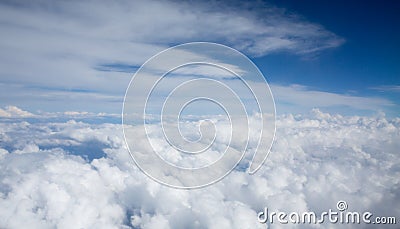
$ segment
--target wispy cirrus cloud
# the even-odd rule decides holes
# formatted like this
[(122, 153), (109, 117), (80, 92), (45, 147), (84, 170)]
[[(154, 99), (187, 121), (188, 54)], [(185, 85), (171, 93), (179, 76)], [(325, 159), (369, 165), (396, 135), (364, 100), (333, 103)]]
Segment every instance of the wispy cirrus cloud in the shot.
[(271, 89), (274, 94), (278, 107), (280, 107), (287, 112), (296, 110), (298, 112), (303, 112), (312, 108), (336, 108), (337, 112), (341, 112), (341, 108), (349, 113), (356, 111), (365, 111), (372, 112), (381, 111), (386, 108), (395, 106), (395, 103), (385, 98), (377, 97), (362, 96), (348, 95), (317, 90), (308, 88), (307, 86), (301, 85), (292, 85), (286, 86), (282, 85), (272, 84)]
[[(0, 82), (7, 84), (17, 84), (22, 86), (20, 91), (15, 91), (15, 95), (29, 92), (31, 86), (68, 89), (80, 89), (97, 92), (109, 96), (122, 96), (134, 70), (142, 64), (150, 57), (165, 48), (178, 43), (194, 41), (207, 41), (223, 43), (253, 56), (260, 56), (282, 51), (302, 55), (316, 52), (341, 45), (344, 39), (318, 25), (285, 10), (261, 3), (255, 3), (256, 7), (244, 3), (224, 4), (211, 1), (206, 3), (163, 1), (129, 1), (122, 0), (113, 2), (71, 1), (42, 1), (34, 3), (24, 2), (0, 2), (0, 16), (2, 35), (0, 43)], [(56, 103), (46, 105), (61, 108), (58, 104), (62, 101), (58, 99)], [(8, 95), (9, 100), (13, 100), (12, 96)]]
[(370, 89), (378, 91), (387, 92), (394, 92), (399, 93), (400, 91), (400, 85), (380, 85), (382, 86), (372, 87)]

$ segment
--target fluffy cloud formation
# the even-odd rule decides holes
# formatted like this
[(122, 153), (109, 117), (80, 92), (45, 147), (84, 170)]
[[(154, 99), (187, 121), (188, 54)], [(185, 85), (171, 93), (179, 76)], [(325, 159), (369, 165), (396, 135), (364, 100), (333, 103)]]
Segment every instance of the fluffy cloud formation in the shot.
[(31, 113), (23, 110), (15, 106), (8, 106), (4, 109), (1, 109), (0, 107), (0, 117), (13, 118), (31, 117), (35, 116)]
[[(125, 147), (119, 124), (95, 124), (73, 121), (63, 122), (1, 121), (0, 129), (0, 227), (5, 228), (33, 227), (38, 228), (242, 228), (266, 228), (257, 222), (257, 213), (265, 207), (275, 211), (296, 212), (311, 211), (320, 212), (335, 209), (337, 200), (346, 200), (351, 211), (369, 211), (378, 216), (400, 216), (400, 199), (399, 195), (400, 175), (399, 165), (400, 131), (400, 118), (389, 120), (383, 117), (346, 117), (313, 110), (309, 115), (287, 115), (278, 117), (276, 140), (271, 153), (262, 169), (254, 175), (249, 175), (239, 168), (218, 183), (199, 190), (177, 190), (163, 186), (146, 177), (133, 163)], [(321, 228), (331, 228), (331, 224), (323, 224)], [(306, 228), (310, 225), (297, 225)]]

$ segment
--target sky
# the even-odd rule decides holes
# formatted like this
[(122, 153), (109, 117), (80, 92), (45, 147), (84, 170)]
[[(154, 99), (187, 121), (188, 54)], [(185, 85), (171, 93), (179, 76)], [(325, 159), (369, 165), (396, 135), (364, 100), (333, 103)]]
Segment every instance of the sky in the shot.
[[(333, 32), (345, 40), (340, 46), (305, 60), (291, 55), (279, 54), (269, 57), (261, 58), (256, 60), (261, 69), (270, 70), (268, 74), (271, 82), (286, 84), (300, 84), (330, 92), (353, 95), (383, 97), (395, 102), (399, 100), (398, 88), (400, 68), (398, 64), (400, 59), (398, 54), (400, 47), (398, 43), (400, 36), (398, 29), (400, 5), (397, 1), (389, 1), (382, 3), (375, 1), (356, 2), (340, 1), (330, 2), (308, 1), (272, 1), (276, 6), (283, 7), (290, 12), (295, 12)], [(397, 114), (400, 109), (396, 106), (390, 109), (392, 115)]]
[(212, 1), (204, 2), (156, 1), (148, 3), (144, 1), (118, 1), (113, 3), (95, 4), (90, 1), (53, 2), (43, 1), (32, 3), (21, 1), (4, 1), (0, 4), (2, 37), (1, 41), (0, 106), (16, 106), (32, 112), (58, 112), (70, 111), (108, 113), (120, 113), (124, 94), (130, 80), (138, 68), (149, 58), (166, 48), (187, 42), (202, 41), (216, 42), (235, 48), (250, 57), (262, 72), (271, 86), (279, 114), (290, 113), (305, 113), (315, 108), (347, 115), (359, 114), (366, 115), (385, 113), (391, 117), (397, 116), (399, 109), (399, 51), (398, 38), (399, 4), (394, 1), (383, 3), (374, 2), (352, 3), (341, 1), (337, 3), (321, 3), (317, 1), (306, 1), (299, 3), (291, 1), (262, 2), (258, 1), (243, 3), (234, 1), (226, 2)]
[[(267, 208), (272, 212), (298, 213), (336, 211), (338, 202), (346, 202), (348, 212), (371, 212), (373, 221), (378, 217), (395, 217), (397, 224), (388, 225), (366, 224), (287, 224), (285, 228), (398, 228), (400, 217), (400, 97), (399, 32), (400, 3), (396, 1), (274, 1), (197, 1), (137, 0), (31, 1), (7, 0), (0, 3), (0, 228), (131, 228), (172, 229), (201, 228), (282, 228), (280, 224), (268, 222), (264, 225), (258, 221), (258, 214)], [(176, 68), (160, 79), (160, 72), (190, 61), (195, 61), (203, 64)], [(205, 97), (216, 100), (212, 103), (186, 103), (188, 99)], [(165, 116), (149, 112), (165, 101)], [(214, 48), (208, 49), (206, 43), (180, 45), (188, 42), (213, 42)], [(143, 101), (149, 102), (148, 110), (143, 109)], [(136, 72), (138, 77), (126, 91)], [(163, 50), (174, 46), (156, 57), (149, 59)], [(125, 92), (128, 97), (122, 113)], [(176, 113), (185, 117), (177, 120)], [(257, 73), (256, 65), (263, 74)]]

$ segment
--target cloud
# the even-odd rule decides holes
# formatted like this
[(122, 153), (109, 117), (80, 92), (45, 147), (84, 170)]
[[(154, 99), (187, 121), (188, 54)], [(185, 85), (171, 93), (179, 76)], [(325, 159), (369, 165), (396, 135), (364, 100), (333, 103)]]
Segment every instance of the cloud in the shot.
[(382, 85), (381, 86), (373, 87), (369, 89), (385, 92), (396, 92), (396, 93), (400, 92), (400, 85)]
[[(395, 118), (332, 115), (316, 109), (305, 115), (290, 114), (278, 116), (276, 139), (269, 157), (259, 172), (252, 176), (238, 168), (217, 184), (201, 189), (188, 191), (169, 188), (161, 185), (146, 177), (132, 161), (125, 147), (120, 124), (91, 124), (77, 121), (38, 123), (21, 120), (13, 122), (0, 121), (0, 168), (0, 227), (11, 228), (31, 227), (40, 228), (177, 228), (266, 228), (257, 222), (257, 213), (264, 208), (289, 212), (314, 211), (318, 213), (335, 208), (337, 200), (345, 200), (352, 211), (371, 211), (377, 216), (393, 216), (400, 217), (398, 188), (400, 184), (399, 174), (400, 118)], [(88, 160), (85, 156), (94, 150), (91, 144), (94, 140), (106, 155)], [(152, 135), (153, 141), (163, 141), (162, 137)], [(330, 228), (331, 224), (322, 224), (321, 228)], [(362, 228), (366, 225), (350, 225)], [(305, 229), (308, 225), (296, 225)]]
[(303, 112), (312, 108), (336, 108), (336, 112), (343, 112), (343, 110), (361, 111), (378, 111), (395, 105), (395, 103), (387, 99), (378, 97), (357, 96), (351, 95), (347, 95), (329, 92), (314, 90), (302, 85), (293, 85), (285, 86), (274, 84), (270, 86), (279, 108), (290, 111)]
[[(122, 96), (133, 72), (119, 69), (114, 66), (127, 66), (131, 69), (137, 68), (153, 55), (171, 45), (193, 41), (208, 41), (226, 44), (238, 49), (249, 55), (260, 56), (282, 51), (303, 55), (343, 44), (343, 39), (319, 25), (308, 21), (294, 14), (272, 6), (263, 4), (250, 5), (224, 4), (212, 1), (204, 3), (164, 1), (121, 1), (108, 2), (77, 1), (65, 2), (41, 1), (35, 4), (24, 2), (13, 3), (4, 1), (0, 5), (0, 16), (2, 33), (0, 61), (0, 82), (13, 87), (15, 93), (7, 94), (7, 101), (16, 100), (21, 103), (25, 102), (17, 95), (24, 94), (33, 94), (37, 97), (47, 97), (40, 99), (55, 108), (62, 109), (67, 104), (80, 103), (73, 98), (78, 95), (87, 104), (93, 103), (94, 96), (99, 102), (109, 102), (109, 97)], [(89, 92), (82, 96), (75, 90), (83, 90)], [(104, 71), (104, 66), (108, 69), (114, 71)], [(65, 99), (71, 102), (65, 104)], [(58, 96), (53, 94), (63, 94)]]
[(34, 115), (31, 113), (23, 110), (15, 106), (7, 106), (6, 109), (1, 109), (0, 107), (0, 117), (13, 118), (29, 117), (33, 117)]
[[(107, 184), (106, 177), (103, 178), (93, 167), (77, 157), (65, 157), (59, 152), (50, 152), (39, 154), (31, 154), (27, 153), (20, 156), (17, 154), (10, 154), (3, 162), (2, 167), (9, 171), (1, 174), (17, 179), (11, 180), (7, 179), (2, 181), (2, 187), (8, 187), (12, 188), (11, 192), (7, 193), (7, 197), (0, 200), (2, 205), (1, 214), (5, 217), (0, 223), (2, 227), (13, 228), (19, 228), (28, 226), (36, 228), (48, 228), (52, 227), (65, 228), (86, 228), (90, 227), (103, 228), (114, 228), (123, 223), (124, 212), (122, 207), (117, 204), (112, 198), (114, 192), (118, 192), (121, 187), (115, 182), (111, 185)], [(123, 177), (127, 175), (118, 171), (112, 176), (119, 177)], [(18, 171), (23, 171), (24, 175), (20, 176), (14, 173)], [(14, 216), (24, 220), (13, 220)], [(113, 172), (113, 168), (109, 168), (108, 173)], [(18, 170), (11, 169), (10, 165), (14, 166)], [(98, 169), (102, 169), (100, 163)], [(35, 161), (34, 165), (30, 164)]]

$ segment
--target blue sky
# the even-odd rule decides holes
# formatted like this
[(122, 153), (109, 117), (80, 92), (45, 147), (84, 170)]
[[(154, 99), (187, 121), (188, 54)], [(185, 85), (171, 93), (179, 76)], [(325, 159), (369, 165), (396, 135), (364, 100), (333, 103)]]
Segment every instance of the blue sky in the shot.
[(77, 111), (120, 113), (123, 96), (129, 81), (138, 67), (154, 54), (173, 45), (195, 41), (209, 41), (228, 45), (248, 55), (262, 71), (270, 84), (276, 100), (278, 113), (305, 113), (315, 108), (334, 113), (353, 115), (369, 115), (383, 112), (390, 116), (397, 116), (399, 111), (400, 72), (398, 39), (399, 2), (369, 2), (363, 3), (303, 1), (278, 1), (222, 4), (218, 2), (192, 3), (161, 1), (121, 1), (111, 3), (97, 4), (87, 1), (58, 2), (44, 1), (37, 3), (15, 2), (0, 2), (0, 27), (2, 31), (0, 63), (0, 107), (14, 105), (31, 112), (44, 111), (54, 112)]
[(312, 1), (272, 1), (276, 6), (285, 8), (288, 12), (295, 12), (311, 21), (320, 24), (337, 35), (345, 39), (344, 43), (338, 47), (304, 58), (286, 53), (279, 53), (254, 59), (258, 65), (267, 75), (271, 82), (282, 84), (296, 84), (307, 85), (312, 88), (337, 93), (364, 96), (374, 96), (387, 98), (393, 101), (396, 105), (385, 111), (393, 115), (397, 115), (399, 111), (398, 101), (400, 100), (399, 94), (400, 74), (400, 47), (399, 43), (400, 35), (398, 28), (400, 20), (400, 3), (396, 1), (381, 2), (377, 1), (366, 1), (362, 2), (352, 1), (334, 1), (330, 2)]
[[(326, 28), (332, 31), (346, 40), (344, 44), (337, 48), (320, 55), (316, 59), (312, 59), (311, 64), (305, 61), (301, 62), (295, 62), (294, 67), (300, 71), (306, 71), (304, 77), (290, 78), (287, 80), (307, 84), (311, 81), (317, 81), (315, 86), (322, 86), (328, 89), (343, 92), (350, 89), (358, 90), (379, 85), (394, 85), (399, 83), (400, 68), (398, 64), (399, 60), (400, 45), (397, 43), (400, 38), (400, 33), (397, 27), (400, 20), (399, 12), (400, 5), (397, 1), (381, 3), (376, 2), (372, 3), (367, 1), (362, 3), (343, 1), (328, 2), (304, 1), (300, 2), (292, 1), (279, 1), (281, 5), (302, 15), (308, 19), (321, 24)], [(334, 82), (338, 79), (349, 83), (341, 89), (336, 87)], [(322, 77), (325, 80), (317, 80)], [(301, 65), (306, 65), (302, 68), (301, 69)], [(339, 11), (340, 16), (337, 16)]]

